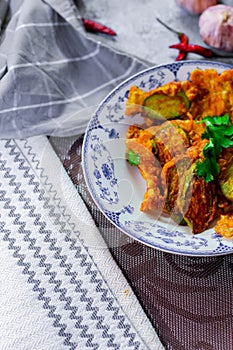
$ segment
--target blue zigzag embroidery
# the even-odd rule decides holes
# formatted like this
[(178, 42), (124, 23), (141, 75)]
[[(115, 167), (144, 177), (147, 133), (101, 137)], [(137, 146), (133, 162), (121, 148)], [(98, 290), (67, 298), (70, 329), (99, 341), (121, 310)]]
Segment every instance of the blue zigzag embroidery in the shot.
[[(70, 237), (71, 230), (65, 229), (66, 223), (62, 221), (63, 213), (55, 213), (55, 207), (49, 203), (50, 199), (46, 195), (45, 190), (41, 189), (34, 174), (30, 174), (30, 168), (23, 157), (22, 159), (16, 145), (12, 144), (12, 140), (7, 140), (5, 147), (10, 149), (10, 155), (15, 157), (14, 161), (19, 164), (19, 169), (24, 171), (24, 178), (28, 178), (28, 184), (32, 186), (35, 193), (39, 193), (39, 200), (44, 202), (44, 206), (50, 210), (50, 217), (54, 217), (54, 224), (59, 225), (61, 230), (66, 234), (65, 240), (70, 243), (70, 249), (76, 251), (75, 258), (80, 260), (80, 265), (86, 267), (85, 273), (91, 275), (91, 282), (96, 284), (96, 291), (102, 294), (101, 298), (108, 304), (107, 310), (113, 313), (113, 319), (119, 321), (118, 325), (119, 329), (124, 329), (124, 336), (128, 338), (128, 342), (129, 346), (136, 350), (140, 348), (140, 343), (134, 340), (136, 336), (135, 332), (130, 332), (131, 327), (124, 316), (120, 314), (120, 307), (114, 306), (114, 297), (108, 297), (109, 290), (103, 287), (103, 280), (97, 278), (97, 270), (93, 270), (92, 264), (87, 261), (87, 254), (81, 254), (81, 247), (76, 246), (76, 241)], [(14, 193), (19, 194), (19, 200), (24, 202), (24, 208), (29, 211), (29, 215), (35, 218), (34, 224), (40, 227), (40, 232), (44, 237), (44, 241), (50, 244), (49, 249), (55, 252), (54, 257), (60, 261), (60, 267), (65, 268), (65, 276), (71, 276), (70, 283), (76, 285), (75, 292), (81, 294), (81, 300), (86, 303), (86, 310), (92, 313), (91, 319), (98, 320), (96, 327), (103, 330), (102, 334), (103, 338), (109, 338), (108, 343), (108, 347), (115, 349), (119, 349), (119, 345), (115, 340), (115, 335), (108, 332), (110, 327), (103, 324), (104, 317), (98, 315), (99, 308), (94, 306), (93, 298), (87, 297), (88, 290), (82, 287), (82, 280), (77, 280), (77, 273), (71, 271), (73, 265), (66, 263), (68, 257), (61, 254), (61, 249), (56, 244), (56, 240), (51, 237), (51, 231), (46, 229), (46, 223), (41, 220), (41, 215), (35, 212), (36, 207), (31, 204), (31, 199), (25, 197), (26, 191), (20, 188), (21, 184), (15, 182), (16, 176), (11, 174), (11, 169), (7, 167), (6, 161), (0, 160), (0, 171), (4, 172), (4, 177), (9, 179), (9, 185), (14, 187)], [(14, 224), (19, 227), (18, 232), (24, 236), (24, 241), (30, 243), (28, 249), (33, 250), (35, 259), (39, 259), (39, 266), (44, 268), (44, 274), (51, 277), (49, 282), (54, 285), (54, 291), (59, 294), (59, 301), (65, 301), (65, 309), (70, 311), (70, 319), (76, 320), (75, 327), (82, 330), (81, 337), (87, 339), (86, 343), (87, 347), (94, 349), (99, 349), (99, 344), (93, 342), (94, 335), (88, 332), (88, 326), (83, 324), (83, 317), (77, 314), (78, 308), (72, 305), (72, 298), (67, 295), (67, 288), (61, 288), (61, 280), (56, 279), (56, 272), (52, 270), (52, 265), (46, 262), (46, 256), (40, 254), (41, 248), (35, 244), (35, 239), (30, 238), (31, 232), (25, 229), (26, 223), (21, 220), (21, 214), (16, 213), (16, 207), (11, 203), (11, 199), (6, 197), (6, 191), (0, 189), (0, 201), (6, 202), (3, 207), (9, 211), (9, 216), (14, 218)], [(51, 304), (51, 298), (46, 295), (46, 289), (40, 287), (41, 281), (35, 278), (35, 273), (31, 268), (31, 264), (25, 261), (25, 255), (21, 253), (21, 247), (16, 245), (16, 239), (11, 238), (11, 232), (5, 228), (5, 223), (0, 221), (0, 228), (4, 235), (3, 239), (9, 243), (9, 249), (13, 251), (13, 255), (18, 261), (18, 265), (24, 268), (22, 273), (29, 276), (27, 282), (33, 285), (33, 291), (37, 293), (38, 297), (43, 303), (43, 307), (48, 310), (48, 317), (54, 319), (53, 326), (59, 329), (58, 334), (64, 338), (64, 345), (69, 346), (71, 350), (76, 349), (78, 345), (71, 341), (72, 335), (66, 331), (67, 325), (61, 322), (62, 316), (56, 310), (56, 306)], [(28, 153), (33, 157), (33, 161), (41, 171), (35, 154), (31, 153), (31, 148), (27, 145)], [(57, 195), (50, 185), (50, 192)]]

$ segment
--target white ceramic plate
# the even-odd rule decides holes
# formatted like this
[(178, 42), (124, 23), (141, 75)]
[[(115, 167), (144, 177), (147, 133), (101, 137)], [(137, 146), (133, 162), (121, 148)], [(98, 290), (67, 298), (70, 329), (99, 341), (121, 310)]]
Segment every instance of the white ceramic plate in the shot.
[(125, 137), (129, 124), (139, 123), (143, 121), (140, 117), (124, 117), (125, 104), (130, 86), (136, 85), (145, 90), (149, 90), (173, 80), (187, 80), (191, 71), (196, 68), (205, 69), (211, 67), (216, 69), (220, 72), (231, 67), (217, 62), (199, 61), (188, 61), (186, 62), (176, 62), (147, 69), (124, 82), (111, 92), (101, 104), (89, 122), (85, 135), (82, 154), (84, 175), (89, 190), (97, 206), (112, 223), (129, 236), (151, 247), (167, 252), (192, 256), (215, 256), (233, 253), (233, 239), (226, 239), (216, 234), (213, 227), (200, 234), (193, 235), (188, 227), (176, 225), (169, 217), (163, 214), (156, 218), (141, 212), (139, 208), (146, 188), (145, 183), (136, 167), (130, 166), (125, 159)]

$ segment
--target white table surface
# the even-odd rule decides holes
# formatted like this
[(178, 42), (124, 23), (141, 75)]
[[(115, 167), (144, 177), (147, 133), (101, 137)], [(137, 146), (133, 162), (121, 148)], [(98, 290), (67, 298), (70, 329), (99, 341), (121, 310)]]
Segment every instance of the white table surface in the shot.
[[(168, 48), (170, 44), (178, 43), (178, 39), (174, 33), (170, 32), (155, 20), (158, 17), (174, 29), (178, 31), (187, 34), (191, 43), (207, 46), (203, 42), (199, 34), (199, 15), (189, 15), (185, 10), (178, 6), (175, 0), (147, 0), (143, 1), (139, 0), (110, 0), (91, 0), (87, 1), (81, 0), (75, 0), (84, 16), (96, 20), (113, 28), (117, 33), (117, 37), (112, 40), (103, 36), (99, 36), (99, 40), (104, 41), (113, 47), (148, 61), (153, 65), (167, 63), (175, 60), (178, 51), (173, 49)], [(218, 57), (213, 59), (220, 61), (233, 64), (233, 58)], [(201, 56), (194, 54), (189, 54), (187, 59), (203, 59)], [(233, 5), (233, 0), (226, 0), (221, 3)]]

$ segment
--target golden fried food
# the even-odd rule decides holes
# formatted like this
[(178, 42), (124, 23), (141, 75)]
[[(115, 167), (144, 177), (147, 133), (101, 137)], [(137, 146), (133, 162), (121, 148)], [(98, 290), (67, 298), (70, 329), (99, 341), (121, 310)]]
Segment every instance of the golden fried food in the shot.
[[(225, 71), (220, 75), (216, 70), (212, 69), (201, 70), (195, 69), (190, 76), (191, 86), (191, 90), (195, 88), (196, 93), (193, 97), (189, 112), (192, 114), (195, 119), (201, 119), (206, 116), (223, 115), (221, 114), (228, 113), (232, 118), (233, 104), (232, 92), (233, 84), (233, 70)], [(188, 96), (189, 94), (189, 88), (185, 91)]]
[(146, 116), (152, 119), (171, 119), (185, 114), (190, 106), (190, 102), (184, 91), (182, 86), (182, 82), (173, 82), (157, 88), (148, 92), (143, 91), (136, 86), (132, 86), (130, 89), (128, 98), (126, 103), (126, 107), (125, 114), (128, 116), (134, 115), (137, 113), (141, 113)]
[(140, 129), (139, 127), (133, 125), (129, 127), (127, 134), (126, 142), (127, 150), (133, 152), (140, 155), (140, 162), (138, 166), (142, 176), (145, 180), (147, 185), (147, 189), (144, 195), (144, 198), (140, 208), (142, 211), (151, 212), (155, 212), (162, 211), (165, 199), (165, 183), (164, 178), (161, 172), (161, 167), (159, 163), (154, 156), (153, 152), (154, 136), (147, 130)]
[[(232, 145), (233, 135), (228, 133), (228, 129), (224, 126), (224, 136), (221, 141), (226, 143), (219, 152), (218, 163), (213, 163), (208, 156), (208, 149), (215, 151), (210, 139), (205, 137), (207, 128), (204, 117), (214, 118), (228, 115), (229, 122), (233, 124), (233, 69), (225, 71), (220, 74), (214, 69), (200, 70), (196, 69), (190, 74), (190, 79), (182, 82), (171, 82), (148, 92), (142, 90), (135, 86), (130, 89), (126, 106), (126, 115), (131, 116), (139, 113), (147, 119), (154, 119), (154, 125), (146, 122), (144, 129), (135, 125), (129, 126), (126, 138), (127, 152), (131, 151), (135, 154), (140, 156), (134, 165), (138, 166), (147, 184), (147, 189), (141, 207), (141, 211), (157, 211), (163, 202), (163, 211), (169, 214), (176, 223), (188, 225), (194, 234), (205, 231), (216, 218), (220, 218), (215, 228), (216, 232), (226, 237), (233, 237), (233, 211), (226, 208), (233, 208), (233, 149)], [(204, 158), (208, 167), (215, 166), (219, 174), (212, 180), (205, 181), (205, 179), (196, 174), (197, 167)], [(156, 112), (156, 118), (148, 112), (146, 103), (152, 96), (156, 96), (150, 105)], [(179, 98), (183, 93), (191, 104), (186, 104), (186, 99)], [(161, 115), (165, 110), (172, 114)], [(161, 117), (158, 124), (157, 116)], [(158, 107), (161, 102), (163, 107)], [(176, 116), (179, 110), (179, 117)], [(210, 157), (214, 153), (209, 153)]]
[(215, 232), (227, 238), (229, 238), (233, 237), (233, 213), (229, 213), (231, 214), (221, 215), (219, 220), (218, 220), (216, 225), (215, 226)]
[(171, 99), (166, 101), (161, 110), (161, 100), (158, 100), (158, 105), (155, 106), (155, 109), (159, 109), (160, 117), (166, 119), (172, 119), (167, 116), (167, 110), (169, 110), (172, 115), (178, 116), (176, 111), (179, 111), (179, 116), (185, 117), (190, 112), (194, 119), (201, 119), (206, 116), (221, 115), (224, 113), (229, 113), (231, 119), (233, 122), (233, 69), (225, 71), (220, 74), (215, 69), (208, 69), (204, 70), (196, 69), (191, 72), (190, 81), (170, 82), (162, 86), (156, 88), (148, 92), (146, 92), (136, 86), (131, 86), (126, 104), (125, 115), (130, 116), (140, 113), (149, 118), (148, 110), (145, 106), (145, 102), (152, 96), (161, 96), (163, 95), (172, 98), (179, 97), (181, 93), (185, 95), (190, 102), (188, 105), (185, 100), (181, 100), (179, 105), (177, 106), (176, 100), (172, 106)]

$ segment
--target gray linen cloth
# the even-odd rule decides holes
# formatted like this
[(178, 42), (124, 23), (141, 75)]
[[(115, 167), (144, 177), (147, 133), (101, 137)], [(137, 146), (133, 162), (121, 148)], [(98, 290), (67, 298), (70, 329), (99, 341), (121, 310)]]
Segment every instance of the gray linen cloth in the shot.
[[(0, 49), (0, 138), (23, 138), (38, 135), (44, 135), (67, 136), (84, 132), (88, 121), (95, 109), (106, 95), (115, 87), (130, 76), (147, 67), (147, 64), (127, 54), (118, 51), (99, 41), (96, 35), (96, 40), (87, 35), (82, 23), (79, 10), (72, 0), (25, 0), (20, 2), (15, 0), (10, 3), (15, 12), (10, 14), (10, 18), (2, 33)], [(2, 8), (0, 21), (1, 25), (7, 15), (8, 0), (0, 2)]]

